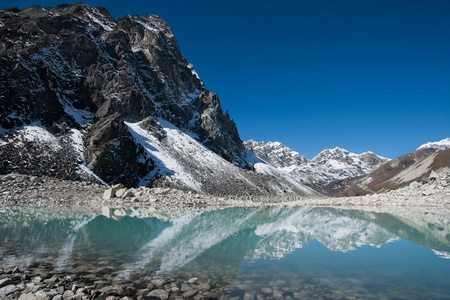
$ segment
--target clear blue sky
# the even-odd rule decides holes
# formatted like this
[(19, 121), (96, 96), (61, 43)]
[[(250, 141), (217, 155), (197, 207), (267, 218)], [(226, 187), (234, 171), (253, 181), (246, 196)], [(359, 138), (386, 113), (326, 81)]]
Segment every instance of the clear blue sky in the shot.
[[(324, 148), (342, 147), (356, 153), (371, 151), (383, 156), (393, 158), (414, 150), (421, 144), (450, 137), (450, 0), (263, 0), (257, 1), (189, 0), (103, 1), (85, 0), (88, 5), (107, 7), (115, 18), (128, 14), (157, 14), (168, 22), (175, 34), (182, 52), (193, 65), (208, 89), (218, 94), (224, 107), (235, 121), (242, 139), (253, 139), (259, 141), (279, 141), (311, 159)], [(0, 0), (0, 8), (15, 6), (23, 7), (35, 4), (52, 7), (60, 1), (32, 1)], [(64, 1), (71, 4), (78, 1)]]

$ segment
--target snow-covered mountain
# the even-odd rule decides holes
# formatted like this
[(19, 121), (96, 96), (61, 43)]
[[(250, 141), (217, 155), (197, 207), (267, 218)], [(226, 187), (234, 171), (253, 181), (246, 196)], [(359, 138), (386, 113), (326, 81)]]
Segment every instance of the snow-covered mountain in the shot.
[(284, 168), (289, 167), (295, 165), (302, 165), (308, 162), (309, 160), (305, 155), (301, 156), (298, 152), (296, 152), (279, 142), (257, 142), (253, 140), (244, 141), (245, 147), (252, 152), (258, 157), (264, 161), (269, 163), (273, 166), (277, 168)]
[(126, 16), (115, 20), (105, 8), (78, 3), (71, 5), (59, 5), (55, 8), (34, 6), (21, 9), (13, 8), (0, 11), (0, 141), (0, 173), (22, 172), (32, 175), (57, 177), (71, 180), (88, 179), (101, 181), (108, 184), (121, 183), (127, 186), (161, 186), (168, 185), (204, 193), (253, 195), (286, 194), (318, 194), (300, 183), (279, 175), (279, 170), (267, 164), (260, 168), (263, 174), (254, 171), (248, 160), (259, 161), (245, 149), (234, 122), (222, 108), (218, 96), (207, 90), (192, 66), (181, 53), (171, 29), (162, 19), (154, 15), (140, 16)]
[(442, 150), (449, 149), (450, 147), (450, 138), (447, 138), (440, 141), (434, 142), (429, 142), (420, 146), (417, 150), (428, 148), (434, 148), (432, 149)]
[(334, 181), (357, 177), (369, 173), (390, 160), (379, 156), (371, 152), (367, 152), (360, 154), (355, 154), (338, 147), (331, 149), (326, 148), (315, 157), (310, 160), (306, 157), (278, 142), (269, 142), (267, 143), (250, 140), (243, 143), (247, 149), (263, 160), (271, 164), (294, 178), (298, 181), (310, 184), (314, 186), (323, 186)]

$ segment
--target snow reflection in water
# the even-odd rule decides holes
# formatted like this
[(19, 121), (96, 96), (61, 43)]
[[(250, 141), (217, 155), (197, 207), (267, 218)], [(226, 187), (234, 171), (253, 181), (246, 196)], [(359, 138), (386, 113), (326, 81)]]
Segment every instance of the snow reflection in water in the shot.
[(270, 288), (275, 298), (274, 286), (282, 293), (294, 296), (295, 285), (307, 283), (314, 286), (327, 285), (359, 286), (370, 285), (373, 290), (384, 290), (387, 296), (391, 290), (399, 291), (401, 286), (409, 293), (420, 286), (420, 294), (431, 288), (448, 294), (450, 288), (440, 284), (450, 279), (450, 249), (449, 220), (447, 211), (441, 209), (433, 211), (415, 210), (399, 210), (394, 213), (303, 207), (228, 208), (223, 210), (176, 212), (152, 208), (144, 209), (127, 208), (94, 210), (79, 208), (44, 209), (25, 207), (5, 207), (0, 213), (0, 261), (3, 267), (15, 265), (25, 269), (36, 261), (45, 261), (56, 269), (86, 266), (92, 270), (105, 265), (120, 278), (133, 278), (144, 275), (192, 277), (206, 275), (240, 295), (239, 288), (243, 291), (242, 282), (251, 283), (253, 289), (263, 289), (263, 283), (279, 280), (278, 284), (273, 282)]

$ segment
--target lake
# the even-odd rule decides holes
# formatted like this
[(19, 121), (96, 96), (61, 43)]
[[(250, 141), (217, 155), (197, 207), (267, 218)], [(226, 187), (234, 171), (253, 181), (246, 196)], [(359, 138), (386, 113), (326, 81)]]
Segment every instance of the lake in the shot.
[(138, 290), (145, 289), (151, 280), (160, 279), (176, 288), (170, 291), (171, 297), (179, 295), (182, 284), (175, 285), (180, 279), (199, 290), (193, 298), (208, 294), (205, 298), (246, 299), (450, 299), (450, 240), (449, 209), (392, 208), (364, 210), (354, 210), (323, 207), (279, 207), (208, 209), (182, 208), (113, 208), (61, 207), (57, 208), (1, 207), (0, 212), (0, 264), (5, 271), (17, 267), (22, 270), (37, 268), (58, 274), (79, 274), (81, 279), (106, 280), (113, 282), (133, 282)]

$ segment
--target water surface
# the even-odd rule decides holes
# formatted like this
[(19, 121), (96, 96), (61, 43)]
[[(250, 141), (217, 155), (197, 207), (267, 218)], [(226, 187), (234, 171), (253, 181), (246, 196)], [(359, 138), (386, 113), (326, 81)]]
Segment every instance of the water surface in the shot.
[(0, 212), (0, 263), (3, 268), (19, 267), (24, 270), (43, 263), (56, 271), (108, 276), (120, 280), (141, 280), (145, 278), (161, 278), (188, 279), (196, 276), (207, 290), (229, 298), (236, 297), (250, 299), (258, 298), (311, 299), (323, 298), (342, 299), (450, 299), (450, 240), (448, 211), (444, 209), (434, 210), (403, 209), (375, 212), (326, 208), (295, 207), (233, 208), (218, 210), (175, 210), (148, 208), (96, 209), (65, 207), (59, 208), (3, 207)]

